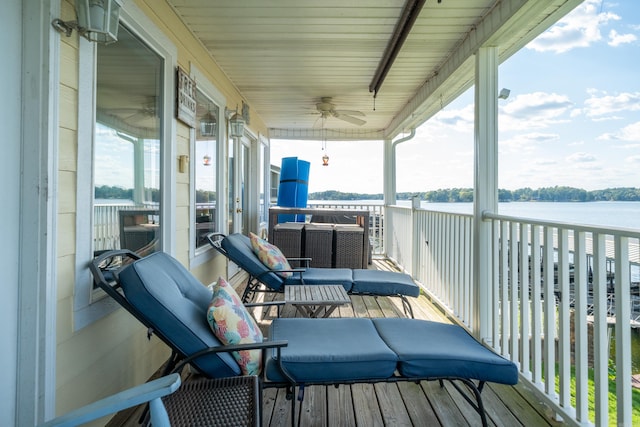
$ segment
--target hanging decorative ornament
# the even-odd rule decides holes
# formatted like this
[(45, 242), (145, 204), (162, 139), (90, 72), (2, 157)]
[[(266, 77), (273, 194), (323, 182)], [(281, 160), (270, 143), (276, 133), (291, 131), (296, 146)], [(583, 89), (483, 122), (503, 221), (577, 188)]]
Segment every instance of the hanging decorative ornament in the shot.
[(329, 156), (325, 153), (322, 157), (323, 166), (328, 166), (329, 164)]
[(322, 119), (322, 131), (323, 135), (322, 148), (323, 152), (322, 161), (322, 165), (324, 166), (328, 166), (329, 164), (329, 157), (326, 152), (326, 130), (324, 126), (325, 122), (325, 118), (323, 114)]
[(206, 153), (203, 157), (203, 165), (206, 166), (210, 166), (211, 164), (211, 156), (210, 156), (207, 154)]

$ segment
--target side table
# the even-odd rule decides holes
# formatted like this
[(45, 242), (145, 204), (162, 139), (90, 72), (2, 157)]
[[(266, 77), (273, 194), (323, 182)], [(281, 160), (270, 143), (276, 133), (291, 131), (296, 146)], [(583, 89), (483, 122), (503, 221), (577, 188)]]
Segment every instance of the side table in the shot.
[(350, 298), (343, 286), (339, 285), (291, 285), (285, 286), (285, 302), (292, 304), (303, 317), (308, 317), (315, 318), (322, 314), (320, 317), (329, 317), (334, 310), (339, 306), (352, 303)]

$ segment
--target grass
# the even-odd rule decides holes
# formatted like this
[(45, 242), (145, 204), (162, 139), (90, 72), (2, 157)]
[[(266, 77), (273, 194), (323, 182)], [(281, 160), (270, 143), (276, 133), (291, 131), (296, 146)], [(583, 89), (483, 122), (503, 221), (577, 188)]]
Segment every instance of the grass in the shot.
[[(617, 426), (617, 401), (615, 377), (615, 370), (610, 371), (608, 386), (608, 397), (609, 407), (608, 411), (609, 417), (609, 426)], [(594, 369), (588, 369), (588, 388), (589, 392), (588, 399), (588, 406), (589, 418), (592, 423), (595, 419), (595, 392)], [(640, 390), (632, 388), (632, 404), (631, 425), (636, 426), (640, 426)], [(576, 382), (575, 369), (572, 367), (570, 390), (571, 396), (571, 403), (575, 408), (576, 402)], [(559, 393), (559, 369), (556, 365), (556, 392)]]

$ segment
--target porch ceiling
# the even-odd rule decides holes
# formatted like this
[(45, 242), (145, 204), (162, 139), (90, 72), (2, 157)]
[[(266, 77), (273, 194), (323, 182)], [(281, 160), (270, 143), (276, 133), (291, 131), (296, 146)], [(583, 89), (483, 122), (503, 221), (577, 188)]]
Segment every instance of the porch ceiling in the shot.
[(374, 100), (369, 86), (402, 12), (406, 0), (247, 0), (231, 2), (224, 0), (168, 0), (182, 20), (205, 47), (241, 93), (253, 116), (259, 116), (268, 127), (272, 138), (320, 139), (323, 124), (316, 106), (322, 97), (331, 97), (336, 110), (355, 110), (365, 114), (352, 116), (367, 122), (359, 126), (330, 116), (323, 122), (327, 139), (372, 139), (393, 138), (400, 132), (422, 123), (473, 84), (473, 55), (481, 45), (500, 46), (499, 58), (502, 62), (579, 4), (581, 0), (427, 0)]

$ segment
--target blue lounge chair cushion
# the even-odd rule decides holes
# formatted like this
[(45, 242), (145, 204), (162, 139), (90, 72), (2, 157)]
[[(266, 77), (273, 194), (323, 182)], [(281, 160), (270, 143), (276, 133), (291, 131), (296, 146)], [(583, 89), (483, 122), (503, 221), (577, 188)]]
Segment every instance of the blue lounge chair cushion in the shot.
[(260, 281), (267, 285), (276, 292), (280, 291), (284, 283), (284, 279), (275, 273), (271, 273), (269, 268), (264, 265), (253, 251), (249, 237), (243, 235), (238, 233), (234, 233), (224, 238), (221, 243), (222, 248), (228, 253), (230, 259), (240, 266), (244, 270), (254, 277), (258, 277)]
[(353, 272), (353, 285), (350, 291), (355, 294), (369, 294), (382, 296), (401, 295), (416, 297), (421, 293), (419, 287), (408, 274), (386, 271), (362, 269), (355, 269)]
[(391, 349), (397, 354), (399, 359), (398, 370), (402, 376), (424, 378), (457, 377), (514, 385), (518, 380), (518, 370), (514, 363), (501, 357), (478, 342), (460, 326), (414, 319), (385, 318), (372, 320), (380, 336)]
[[(184, 354), (189, 355), (201, 350), (222, 345), (211, 331), (207, 321), (207, 309), (213, 293), (204, 286), (174, 258), (163, 252), (156, 252), (129, 265), (120, 272), (119, 278), (126, 297), (133, 306), (147, 318), (155, 330), (160, 331), (178, 349)], [(194, 364), (202, 372), (213, 378), (240, 375), (241, 369), (230, 354), (221, 353), (197, 359)]]
[(299, 285), (301, 284), (312, 285), (339, 284), (343, 286), (347, 292), (351, 291), (353, 283), (352, 269), (342, 268), (307, 268), (301, 275), (297, 273), (285, 280), (285, 285)]
[[(298, 383), (327, 381), (337, 383), (344, 381), (382, 379), (390, 377), (396, 369), (397, 356), (384, 342), (378, 334), (371, 320), (363, 318), (333, 318), (319, 319), (297, 318), (277, 318), (272, 323), (269, 336), (273, 340), (287, 340), (289, 345), (281, 350), (282, 366)], [(268, 353), (266, 364), (266, 378), (271, 381), (282, 382), (285, 378), (278, 367), (275, 350)]]

